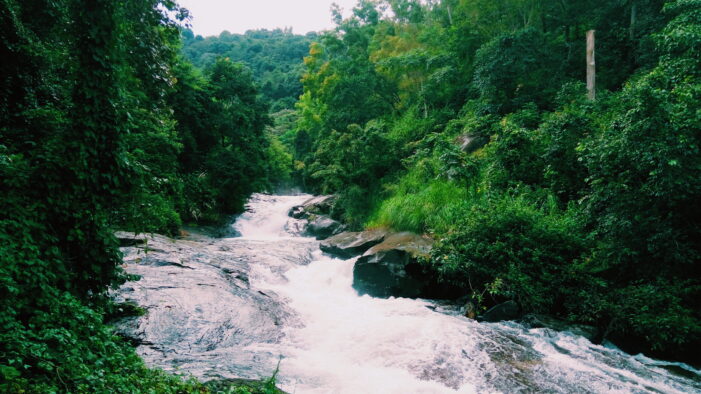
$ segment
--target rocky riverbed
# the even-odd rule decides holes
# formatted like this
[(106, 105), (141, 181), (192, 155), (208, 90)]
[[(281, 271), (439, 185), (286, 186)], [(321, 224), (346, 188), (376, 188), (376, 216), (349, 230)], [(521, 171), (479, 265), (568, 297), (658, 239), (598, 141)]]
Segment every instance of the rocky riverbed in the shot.
[(180, 240), (154, 235), (124, 247), (126, 271), (136, 277), (114, 292), (116, 300), (138, 304), (146, 310), (145, 315), (120, 319), (115, 325), (118, 331), (132, 340), (148, 364), (204, 379), (269, 377), (280, 362), (279, 384), (287, 391), (298, 393), (331, 393), (556, 392), (701, 392), (701, 373), (688, 365), (659, 361), (623, 353), (610, 345), (596, 345), (576, 333), (511, 322), (480, 323), (464, 317), (461, 305), (424, 299), (362, 296), (353, 286), (357, 257), (339, 259), (323, 253), (316, 238), (305, 235), (305, 218), (289, 218), (289, 210), (312, 196), (253, 195), (247, 210), (233, 225), (230, 237), (216, 238), (192, 233)]

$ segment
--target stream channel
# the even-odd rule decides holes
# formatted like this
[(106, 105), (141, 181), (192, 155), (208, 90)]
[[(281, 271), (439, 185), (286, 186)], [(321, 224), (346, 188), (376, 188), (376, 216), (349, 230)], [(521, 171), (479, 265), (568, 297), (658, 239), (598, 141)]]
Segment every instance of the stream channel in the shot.
[(117, 331), (132, 339), (148, 365), (197, 377), (203, 380), (237, 378), (259, 379), (271, 376), (279, 363), (278, 386), (289, 393), (487, 393), (541, 392), (574, 393), (649, 392), (672, 393), (701, 392), (701, 371), (684, 364), (654, 360), (641, 355), (629, 355), (610, 345), (595, 345), (582, 337), (545, 328), (529, 329), (513, 322), (479, 323), (461, 316), (459, 307), (430, 300), (399, 298), (381, 299), (358, 295), (352, 287), (354, 259), (340, 260), (321, 253), (318, 240), (302, 234), (303, 222), (287, 216), (289, 209), (309, 199), (309, 195), (284, 196), (256, 194), (250, 198), (246, 212), (237, 218), (229, 237), (217, 238), (193, 234), (178, 240), (156, 235), (150, 236), (146, 245), (123, 248), (126, 272), (140, 276), (139, 280), (127, 282), (113, 294), (116, 300), (133, 302), (148, 310), (144, 316), (123, 319), (116, 323)]

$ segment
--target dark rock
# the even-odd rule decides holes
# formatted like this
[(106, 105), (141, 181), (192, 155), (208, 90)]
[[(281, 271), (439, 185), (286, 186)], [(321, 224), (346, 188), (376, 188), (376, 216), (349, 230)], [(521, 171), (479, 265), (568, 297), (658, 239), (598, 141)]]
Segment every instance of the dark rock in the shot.
[(597, 337), (598, 331), (595, 327), (581, 324), (572, 324), (560, 319), (551, 316), (540, 314), (526, 314), (519, 320), (523, 325), (529, 328), (548, 328), (557, 331), (563, 331), (570, 332), (576, 335), (582, 336), (592, 341)]
[(291, 208), (288, 214), (289, 216), (294, 218), (299, 219), (305, 218), (307, 213), (302, 205), (298, 205), (300, 206), (295, 206)]
[(319, 215), (313, 215), (309, 217), (309, 222), (306, 228), (307, 233), (314, 236), (318, 239), (325, 239), (331, 236), (339, 233), (343, 231), (345, 227), (339, 222), (332, 219), (327, 216)]
[(137, 234), (121, 231), (119, 231), (114, 233), (119, 243), (119, 247), (130, 247), (139, 245), (143, 245), (147, 243), (146, 237), (142, 234)]
[(136, 347), (151, 343), (144, 339), (146, 335), (143, 329), (141, 329), (139, 324), (140, 318), (136, 316), (130, 316), (110, 321), (110, 323), (115, 325), (115, 334), (123, 338), (133, 346)]
[(310, 217), (310, 215), (329, 215), (336, 199), (336, 195), (328, 195), (324, 196), (317, 196), (306, 201), (302, 204), (291, 208), (288, 214), (290, 216), (297, 219), (302, 219)]
[(477, 318), (478, 321), (489, 322), (497, 322), (507, 320), (513, 320), (518, 318), (520, 309), (517, 303), (513, 300), (509, 300), (493, 307), (488, 310), (482, 315)]
[(361, 294), (368, 294), (375, 297), (403, 297), (446, 298), (455, 297), (456, 290), (439, 284), (434, 273), (428, 271), (427, 267), (419, 263), (419, 258), (428, 257), (433, 242), (429, 237), (403, 232), (387, 236), (383, 242), (374, 246), (365, 252), (355, 263), (353, 275), (353, 287)]
[(343, 258), (350, 258), (362, 254), (372, 247), (382, 242), (388, 234), (386, 230), (369, 230), (361, 232), (344, 232), (333, 236), (321, 242), (320, 249), (324, 252)]

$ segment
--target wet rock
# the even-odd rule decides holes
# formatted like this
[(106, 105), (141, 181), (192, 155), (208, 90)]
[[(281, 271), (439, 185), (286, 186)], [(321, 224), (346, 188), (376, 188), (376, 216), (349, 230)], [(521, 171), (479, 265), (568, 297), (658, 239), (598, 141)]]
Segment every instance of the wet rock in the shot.
[(477, 320), (483, 322), (496, 322), (508, 320), (514, 320), (518, 318), (520, 309), (517, 303), (513, 300), (509, 300), (493, 307), (488, 310), (482, 315), (477, 317)]
[(309, 218), (309, 222), (306, 228), (306, 232), (310, 235), (314, 236), (318, 239), (325, 239), (339, 233), (344, 230), (345, 227), (339, 222), (330, 218), (330, 217), (322, 215), (311, 215)]
[(477, 309), (474, 303), (470, 301), (468, 301), (465, 306), (465, 309), (464, 316), (470, 319), (476, 319), (477, 313)]
[(427, 279), (426, 273), (418, 261), (419, 258), (428, 256), (433, 242), (430, 238), (407, 232), (403, 232), (390, 235), (382, 242), (369, 249), (356, 261), (353, 272), (353, 287), (361, 294), (368, 294), (375, 297), (407, 297), (412, 298), (424, 296), (431, 281)]
[(294, 218), (299, 219), (307, 218), (311, 215), (329, 215), (336, 199), (336, 195), (327, 195), (323, 196), (319, 196), (312, 198), (297, 206), (292, 207), (289, 212), (288, 215)]
[(133, 246), (142, 245), (146, 244), (147, 240), (145, 235), (141, 234), (136, 234), (128, 232), (120, 231), (115, 232), (115, 237), (117, 238), (120, 247), (126, 247)]
[[(267, 290), (264, 294), (250, 284), (250, 263), (269, 258), (271, 263), (287, 264), (280, 256), (305, 256), (309, 253), (307, 245), (296, 242), (280, 242), (267, 245), (265, 257), (259, 252), (259, 241), (230, 238), (217, 240), (203, 237), (196, 241), (154, 236), (145, 236), (152, 249), (147, 251), (140, 247), (123, 247), (125, 268), (130, 275), (142, 278), (128, 282), (111, 294), (116, 302), (127, 302), (142, 307), (147, 312), (141, 316), (114, 320), (115, 332), (131, 341), (137, 348), (138, 353), (150, 364), (167, 369), (172, 366), (187, 365), (200, 377), (207, 375), (214, 376), (256, 378), (270, 372), (268, 352), (246, 349), (253, 343), (276, 343), (283, 337), (286, 326), (298, 323), (279, 296)], [(222, 363), (227, 365), (226, 371), (221, 370)], [(261, 357), (257, 362), (249, 361)], [(235, 362), (239, 359), (248, 361)]]
[(288, 216), (292, 217), (296, 219), (303, 219), (306, 215), (306, 213), (303, 206), (299, 205), (300, 206), (296, 206), (292, 207), (288, 214)]
[(370, 248), (382, 242), (389, 233), (385, 230), (369, 230), (361, 232), (344, 232), (333, 236), (321, 242), (320, 249), (324, 252), (345, 259), (360, 255), (367, 251)]
[(309, 199), (302, 204), (293, 207), (289, 210), (288, 215), (296, 219), (306, 219), (308, 224), (293, 224), (293, 228), (289, 228), (289, 223), (287, 230), (295, 234), (299, 233), (303, 233), (314, 236), (318, 239), (324, 239), (344, 231), (345, 227), (339, 222), (333, 219), (329, 216), (336, 198), (333, 194), (325, 196), (320, 196)]
[(569, 332), (586, 338), (592, 342), (597, 337), (598, 331), (595, 327), (581, 324), (572, 324), (560, 319), (548, 315), (540, 314), (526, 314), (519, 320), (523, 325), (529, 328), (548, 328), (556, 331)]

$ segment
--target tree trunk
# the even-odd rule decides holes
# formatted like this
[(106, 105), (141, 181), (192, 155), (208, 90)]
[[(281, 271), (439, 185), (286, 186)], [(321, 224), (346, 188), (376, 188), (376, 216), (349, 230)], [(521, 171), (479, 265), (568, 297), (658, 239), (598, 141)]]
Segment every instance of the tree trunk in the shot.
[(595, 90), (595, 30), (589, 30), (586, 35), (587, 39), (586, 51), (587, 71), (587, 84), (588, 98), (591, 100), (595, 100), (596, 93)]
[(631, 6), (630, 22), (629, 31), (629, 37), (631, 41), (633, 41), (635, 37), (635, 28), (637, 16), (637, 9), (636, 4), (634, 1)]

